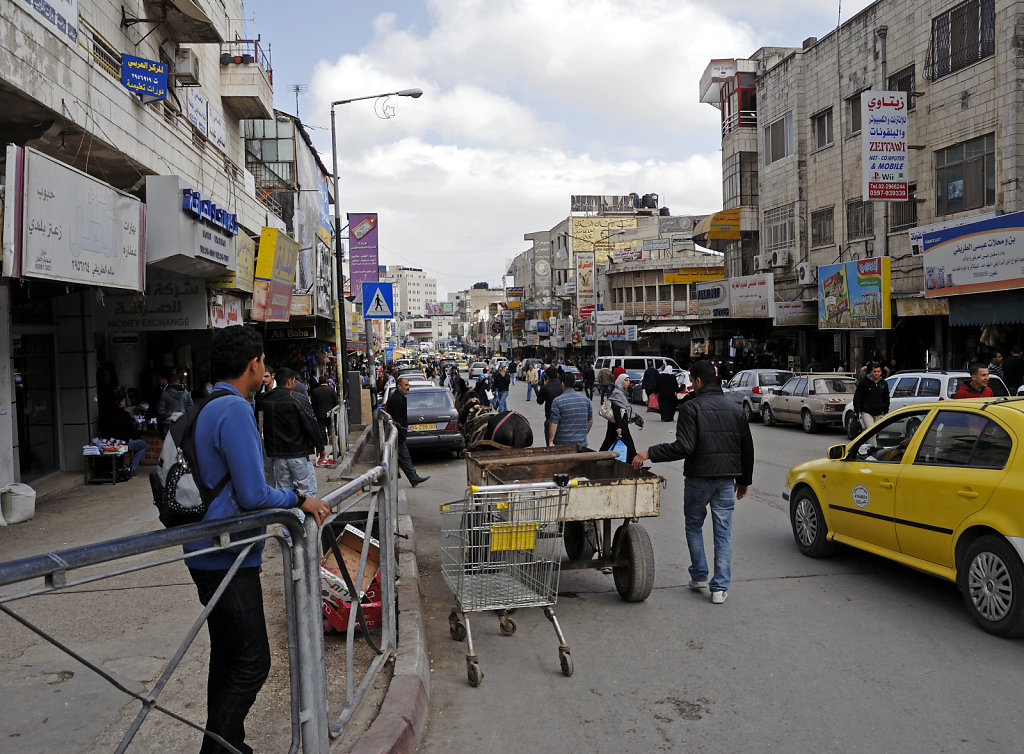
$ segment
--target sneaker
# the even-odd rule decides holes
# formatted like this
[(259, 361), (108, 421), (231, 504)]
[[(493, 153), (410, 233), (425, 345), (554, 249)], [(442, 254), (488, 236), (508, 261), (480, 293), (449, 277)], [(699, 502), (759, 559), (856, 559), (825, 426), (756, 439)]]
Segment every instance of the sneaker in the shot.
[(728, 591), (715, 591), (717, 592), (712, 592), (711, 596), (713, 604), (723, 604), (726, 600), (728, 595)]
[(708, 580), (698, 580), (690, 579), (688, 586), (691, 590), (698, 590), (707, 589), (709, 584)]

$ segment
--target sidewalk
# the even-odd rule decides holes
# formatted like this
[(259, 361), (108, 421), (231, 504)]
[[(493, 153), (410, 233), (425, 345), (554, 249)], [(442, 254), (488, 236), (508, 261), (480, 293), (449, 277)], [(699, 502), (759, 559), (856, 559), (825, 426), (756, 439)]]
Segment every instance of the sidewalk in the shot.
[[(151, 687), (201, 608), (184, 565), (180, 561), (50, 594), (9, 603), (8, 607), (140, 692)], [(139, 709), (139, 704), (85, 667), (6, 616), (0, 615), (0, 691), (4, 698), (4, 732), (10, 751), (40, 751), (56, 748), (64, 752), (111, 751)], [(149, 466), (141, 466), (135, 479), (115, 485), (84, 485), (82, 473), (58, 473), (30, 486), (37, 490), (36, 515), (31, 521), (0, 528), (0, 552), (6, 561), (160, 529), (148, 481)], [(288, 663), (280, 548), (273, 540), (266, 545), (263, 571), (264, 597), (273, 658), (271, 673), (247, 720), (247, 740), (258, 751), (286, 751), (290, 737)], [(160, 697), (160, 703), (201, 725), (204, 719), (208, 640), (204, 628)], [(199, 733), (155, 711), (148, 717), (129, 750), (141, 752), (199, 750)], [(400, 552), (400, 638), (412, 645), (423, 638), (415, 564)], [(345, 684), (344, 635), (325, 635), (325, 659), (328, 665), (330, 722), (334, 722), (344, 703)], [(351, 742), (371, 725), (376, 705), (368, 697), (339, 741)], [(338, 487), (339, 469), (317, 468), (319, 495)], [(368, 666), (374, 655), (358, 638), (354, 645), (357, 665)], [(419, 708), (417, 734), (426, 715), (426, 690), (409, 697)], [(411, 519), (404, 514), (398, 525), (411, 539), (400, 541), (407, 554), (412, 548)], [(378, 722), (386, 725), (395, 707), (389, 694)], [(375, 684), (383, 695), (389, 679), (385, 673)], [(398, 718), (415, 717), (414, 710), (402, 710)], [(358, 432), (349, 436), (351, 450), (357, 446)], [(379, 742), (381, 725), (375, 724), (374, 740)], [(413, 660), (426, 657), (425, 644)], [(6, 587), (5, 595), (25, 589)], [(357, 475), (371, 464), (351, 469)], [(401, 655), (394, 670), (399, 674)]]

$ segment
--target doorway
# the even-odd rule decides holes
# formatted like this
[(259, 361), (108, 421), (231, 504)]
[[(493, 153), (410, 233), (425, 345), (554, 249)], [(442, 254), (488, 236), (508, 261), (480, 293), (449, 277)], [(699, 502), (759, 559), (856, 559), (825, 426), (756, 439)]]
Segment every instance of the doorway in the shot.
[(16, 325), (12, 337), (12, 356), (18, 435), (20, 479), (29, 482), (59, 469), (59, 449), (55, 357), (55, 336), (51, 333), (19, 333)]

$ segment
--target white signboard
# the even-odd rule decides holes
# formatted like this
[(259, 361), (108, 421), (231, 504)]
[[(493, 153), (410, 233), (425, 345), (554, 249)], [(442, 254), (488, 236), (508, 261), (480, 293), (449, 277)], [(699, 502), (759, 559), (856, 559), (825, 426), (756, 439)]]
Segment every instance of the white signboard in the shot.
[[(27, 147), (23, 152), (24, 162), (21, 226), (20, 275), (138, 291), (144, 287), (145, 269), (143, 257), (145, 221), (145, 207), (138, 199), (118, 191), (109, 185)], [(14, 151), (8, 150), (9, 160)]]
[(926, 297), (987, 293), (1005, 290), (1017, 290), (1024, 287), (1024, 211), (975, 222), (959, 227), (925, 233), (923, 237), (925, 288)]
[(697, 313), (700, 317), (713, 319), (722, 318), (727, 318), (731, 317), (730, 298), (730, 287), (728, 281), (706, 283), (695, 283), (696, 293)]
[(227, 154), (227, 136), (225, 120), (223, 116), (212, 104), (208, 106), (208, 137), (212, 145), (221, 151)]
[[(637, 341), (637, 326), (633, 325), (618, 324), (616, 325), (596, 325), (598, 339), (604, 341)], [(586, 339), (592, 340), (594, 338), (590, 337)]]
[(210, 306), (210, 323), (213, 328), (223, 328), (231, 326), (244, 324), (244, 308), (242, 299), (233, 295), (221, 294), (213, 297)]
[(643, 251), (666, 250), (670, 248), (671, 242), (670, 238), (660, 238), (658, 239), (647, 239), (642, 242), (642, 247)]
[(731, 316), (735, 318), (774, 318), (774, 275), (767, 273), (729, 278)]
[(908, 231), (911, 250), (912, 255), (919, 255), (923, 253), (923, 238), (924, 234), (963, 226), (974, 222), (992, 219), (998, 215), (994, 211), (980, 214), (913, 228)]
[(599, 325), (613, 325), (622, 323), (624, 320), (625, 312), (622, 310), (600, 310), (595, 313), (595, 322)]
[(15, 0), (15, 4), (33, 16), (45, 27), (66, 44), (76, 44), (78, 40), (78, 26), (79, 22), (78, 5), (78, 0), (50, 0), (46, 3), (39, 0)]
[(907, 97), (904, 91), (866, 91), (861, 94), (863, 179), (862, 194), (864, 200), (904, 201), (908, 199), (907, 152)]
[(206, 98), (199, 87), (186, 87), (186, 117), (204, 136), (208, 136), (209, 131), (208, 126), (208, 103)]

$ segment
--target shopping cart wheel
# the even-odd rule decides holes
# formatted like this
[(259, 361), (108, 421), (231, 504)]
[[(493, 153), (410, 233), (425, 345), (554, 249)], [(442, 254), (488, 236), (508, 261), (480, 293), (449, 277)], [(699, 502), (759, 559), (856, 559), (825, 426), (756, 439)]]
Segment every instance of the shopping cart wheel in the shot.
[(449, 616), (450, 635), (453, 640), (461, 642), (465, 640), (466, 636), (466, 630), (465, 626), (458, 616), (454, 609)]
[(517, 625), (514, 620), (506, 615), (502, 615), (500, 621), (500, 629), (503, 635), (510, 636), (515, 634), (517, 629)]
[(481, 684), (484, 674), (480, 667), (479, 662), (474, 659), (467, 659), (467, 673), (468, 681), (472, 687), (477, 687)]
[(649, 535), (641, 525), (633, 523), (624, 523), (615, 533), (612, 547), (614, 562), (619, 563), (625, 561), (623, 565), (613, 566), (613, 578), (616, 588), (622, 599), (628, 602), (639, 602), (645, 600), (650, 594), (653, 588), (654, 576), (654, 555)]
[(574, 670), (573, 663), (570, 652), (567, 648), (560, 647), (559, 652), (559, 659), (562, 673), (567, 677), (572, 675)]

